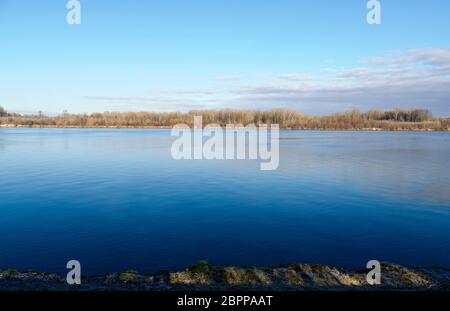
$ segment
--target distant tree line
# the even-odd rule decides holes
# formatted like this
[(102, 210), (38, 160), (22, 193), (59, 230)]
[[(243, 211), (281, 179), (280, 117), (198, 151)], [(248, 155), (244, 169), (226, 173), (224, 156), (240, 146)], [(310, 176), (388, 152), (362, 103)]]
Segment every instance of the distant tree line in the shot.
[(0, 107), (0, 117), (6, 117), (8, 115), (6, 110), (1, 106)]
[[(11, 117), (20, 116), (19, 114), (15, 113), (10, 113), (5, 110), (1, 105), (0, 108), (0, 117)], [(1, 125), (1, 121), (0, 123)]]
[(197, 110), (183, 113), (179, 112), (110, 112), (86, 114), (71, 114), (66, 112), (57, 116), (47, 116), (42, 113), (27, 115), (12, 114), (0, 107), (0, 125), (28, 127), (170, 127), (176, 124), (182, 123), (193, 126), (193, 116), (202, 116), (204, 125), (214, 123), (223, 126), (227, 124), (279, 124), (281, 128), (293, 129), (330, 130), (372, 129), (395, 130), (449, 130), (450, 118), (439, 118), (433, 117), (430, 111), (421, 109), (396, 109), (387, 111), (373, 110), (366, 112), (355, 110), (323, 116), (312, 116), (296, 111), (281, 109), (275, 109), (267, 111), (253, 110), (233, 110), (229, 109), (215, 110)]
[(404, 122), (421, 122), (428, 121), (432, 119), (432, 114), (429, 110), (421, 109), (401, 110), (403, 109), (395, 109), (390, 111), (372, 110), (366, 113), (367, 120), (386, 120)]

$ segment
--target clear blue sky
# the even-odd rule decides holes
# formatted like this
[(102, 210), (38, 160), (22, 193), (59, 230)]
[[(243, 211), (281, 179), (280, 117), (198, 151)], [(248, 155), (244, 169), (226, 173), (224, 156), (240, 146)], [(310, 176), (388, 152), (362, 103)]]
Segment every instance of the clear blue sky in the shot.
[(366, 0), (332, 1), (328, 0), (294, 1), (213, 0), (205, 1), (80, 0), (82, 25), (67, 25), (66, 20), (66, 0), (0, 0), (0, 104), (11, 111), (60, 113), (64, 110), (74, 112), (155, 110), (159, 111), (230, 107), (267, 109), (281, 107), (319, 114), (355, 108), (366, 110), (372, 108), (414, 107), (427, 108), (438, 114), (450, 115), (450, 0), (382, 0), (382, 25), (366, 24)]

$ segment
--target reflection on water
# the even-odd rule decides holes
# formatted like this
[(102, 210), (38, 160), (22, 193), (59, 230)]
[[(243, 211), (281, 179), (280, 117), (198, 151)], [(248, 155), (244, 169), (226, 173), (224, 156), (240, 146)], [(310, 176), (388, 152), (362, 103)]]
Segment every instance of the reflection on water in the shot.
[(390, 261), (406, 265), (436, 265), (450, 267), (450, 179), (449, 175), (450, 135), (446, 133), (332, 132), (282, 131), (280, 143), (280, 165), (277, 171), (260, 171), (258, 161), (174, 161), (170, 155), (171, 138), (169, 130), (61, 129), (0, 129), (0, 267), (32, 268), (47, 271), (65, 272), (65, 263), (70, 259), (81, 260), (85, 273), (101, 273), (126, 269), (146, 271), (181, 268), (205, 258), (216, 264), (252, 264), (265, 265), (294, 262), (316, 262), (348, 267), (363, 267), (369, 259)]

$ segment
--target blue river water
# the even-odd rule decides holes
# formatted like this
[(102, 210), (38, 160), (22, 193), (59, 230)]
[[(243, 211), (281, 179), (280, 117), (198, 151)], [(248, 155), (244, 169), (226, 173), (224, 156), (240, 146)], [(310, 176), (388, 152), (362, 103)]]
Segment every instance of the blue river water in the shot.
[(269, 265), (301, 262), (320, 263), (349, 268), (365, 268), (366, 262), (373, 259), (411, 266), (433, 265), (450, 268), (450, 133), (427, 132), (351, 132), (281, 131), (279, 169), (272, 171), (261, 171), (256, 160), (212, 161), (176, 161), (171, 156), (170, 149), (174, 138), (170, 136), (170, 130), (148, 129), (0, 129), (0, 268), (32, 269), (51, 272), (65, 272), (67, 260), (80, 260), (83, 274), (97, 274), (132, 269), (142, 272), (184, 268), (204, 258), (217, 265)]

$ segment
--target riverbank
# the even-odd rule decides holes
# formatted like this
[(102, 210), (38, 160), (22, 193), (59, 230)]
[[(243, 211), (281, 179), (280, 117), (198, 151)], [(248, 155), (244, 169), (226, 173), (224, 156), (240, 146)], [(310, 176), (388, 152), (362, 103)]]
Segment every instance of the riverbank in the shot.
[(318, 290), (324, 291), (335, 290), (419, 290), (444, 291), (450, 290), (450, 269), (433, 267), (423, 268), (407, 268), (394, 264), (382, 263), (382, 272), (381, 285), (373, 286), (368, 285), (366, 281), (367, 270), (344, 270), (324, 265), (296, 264), (286, 266), (262, 267), (213, 266), (204, 261), (200, 262), (182, 271), (161, 271), (157, 273), (142, 274), (135, 271), (128, 271), (100, 276), (92, 276), (82, 277), (82, 285), (69, 286), (65, 280), (65, 276), (51, 273), (41, 273), (29, 270), (22, 272), (11, 269), (0, 270), (0, 291), (68, 291), (72, 290), (85, 291), (167, 291), (186, 290), (190, 291), (203, 290), (262, 290), (287, 291)]
[[(350, 128), (346, 129), (336, 128), (306, 128), (284, 127), (280, 127), (280, 130), (289, 130), (312, 131), (356, 131), (360, 132), (369, 131), (376, 131), (380, 132), (384, 131), (391, 132), (446, 132), (450, 131), (450, 126), (449, 128), (427, 127), (426, 126), (422, 128), (418, 127), (396, 128), (383, 128), (379, 127), (367, 128)], [(46, 126), (34, 125), (30, 126), (26, 125), (0, 124), (0, 128), (4, 128), (39, 129), (163, 129), (170, 130), (173, 128), (169, 126), (82, 126), (84, 127), (76, 126), (54, 126), (44, 125)]]
[(194, 122), (194, 117), (201, 117), (204, 125), (217, 125), (223, 127), (228, 124), (256, 125), (267, 124), (276, 124), (282, 129), (311, 130), (376, 130), (399, 131), (448, 131), (450, 127), (450, 117), (433, 117), (431, 111), (420, 109), (395, 109), (391, 111), (372, 110), (365, 112), (354, 110), (328, 115), (306, 115), (300, 112), (280, 109), (276, 109), (268, 111), (252, 110), (232, 110), (228, 109), (216, 110), (200, 110), (185, 112), (111, 112), (84, 114), (70, 114), (66, 112), (61, 115), (48, 116), (41, 113), (37, 115), (21, 115), (14, 113), (7, 113), (3, 108), (4, 112), (0, 116), (0, 126), (6, 127), (57, 128), (171, 128), (178, 124), (185, 124), (192, 127)]

